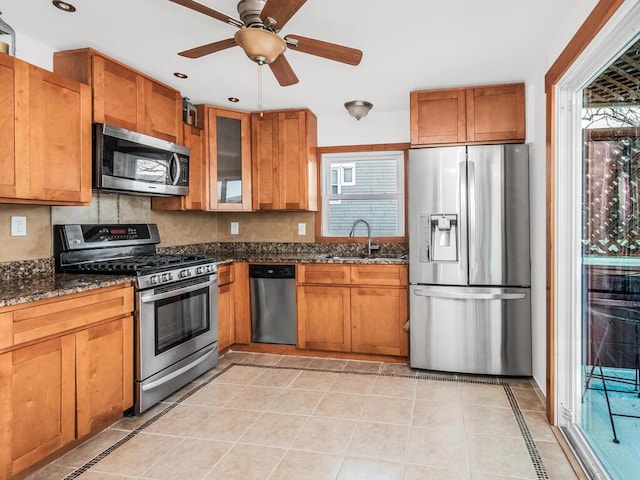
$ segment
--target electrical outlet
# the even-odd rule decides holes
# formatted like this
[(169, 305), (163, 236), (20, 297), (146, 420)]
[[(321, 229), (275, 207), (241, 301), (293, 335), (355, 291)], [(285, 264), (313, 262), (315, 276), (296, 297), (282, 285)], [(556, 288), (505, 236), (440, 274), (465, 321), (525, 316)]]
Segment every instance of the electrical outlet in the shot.
[(299, 236), (303, 236), (306, 235), (306, 223), (298, 223), (298, 234)]
[(27, 220), (26, 216), (11, 216), (11, 236), (17, 237), (18, 236), (26, 236), (27, 232)]
[(233, 235), (238, 235), (239, 233), (239, 222), (230, 222), (230, 234)]

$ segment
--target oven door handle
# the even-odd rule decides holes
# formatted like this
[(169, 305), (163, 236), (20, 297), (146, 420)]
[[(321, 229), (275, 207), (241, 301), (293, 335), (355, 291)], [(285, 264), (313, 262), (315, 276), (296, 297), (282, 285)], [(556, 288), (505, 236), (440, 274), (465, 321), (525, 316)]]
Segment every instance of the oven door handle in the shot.
[(200, 289), (204, 287), (209, 287), (217, 284), (217, 277), (215, 279), (192, 286), (179, 289), (155, 295), (151, 295), (147, 296), (141, 295), (140, 301), (144, 303), (149, 303), (154, 302), (160, 300), (169, 298), (192, 292)]
[(188, 371), (194, 368), (203, 362), (214, 353), (216, 352), (216, 348), (210, 348), (212, 349), (194, 361), (167, 375), (155, 381), (149, 383), (142, 386), (142, 391), (147, 391), (155, 388), (163, 384), (167, 383), (183, 374)]

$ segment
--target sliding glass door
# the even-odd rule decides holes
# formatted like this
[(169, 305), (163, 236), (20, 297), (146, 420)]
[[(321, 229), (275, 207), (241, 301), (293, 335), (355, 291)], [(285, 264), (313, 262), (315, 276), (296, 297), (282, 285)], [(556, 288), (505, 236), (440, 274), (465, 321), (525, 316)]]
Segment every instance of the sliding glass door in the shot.
[(583, 89), (582, 114), (583, 153), (582, 158), (583, 185), (582, 216), (582, 259), (581, 412), (579, 426), (588, 442), (612, 478), (636, 478), (640, 469), (640, 80), (640, 39), (621, 53), (610, 65)]
[(612, 21), (618, 25), (610, 26), (583, 55), (577, 65), (558, 85), (558, 142), (556, 223), (558, 227), (556, 238), (557, 307), (556, 311), (557, 365), (557, 400), (558, 422), (593, 477), (619, 480), (639, 478), (640, 466), (640, 34), (640, 6), (635, 3)]

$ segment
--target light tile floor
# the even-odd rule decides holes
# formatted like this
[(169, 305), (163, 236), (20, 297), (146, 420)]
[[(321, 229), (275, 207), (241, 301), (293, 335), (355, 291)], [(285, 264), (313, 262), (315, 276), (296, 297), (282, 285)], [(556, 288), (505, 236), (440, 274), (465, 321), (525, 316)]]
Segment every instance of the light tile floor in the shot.
[(577, 479), (545, 418), (543, 402), (530, 380), (430, 374), (409, 369), (406, 365), (232, 352), (224, 356), (216, 368), (139, 417), (127, 417), (33, 475), (28, 480), (55, 480), (77, 478), (84, 480), (121, 480), (129, 477), (148, 480), (268, 480), (377, 480), (428, 480)]

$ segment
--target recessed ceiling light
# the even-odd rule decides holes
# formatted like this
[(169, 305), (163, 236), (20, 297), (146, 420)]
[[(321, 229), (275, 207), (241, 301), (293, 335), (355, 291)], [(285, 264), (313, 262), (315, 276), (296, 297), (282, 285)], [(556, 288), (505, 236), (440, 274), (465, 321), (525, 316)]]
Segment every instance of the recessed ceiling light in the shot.
[(189, 78), (188, 77), (188, 75), (184, 73), (180, 72), (174, 72), (173, 75), (178, 78), (183, 79)]
[(239, 99), (235, 97), (229, 97), (228, 100), (229, 101), (233, 103), (238, 103), (239, 101)]
[(63, 11), (68, 13), (72, 13), (76, 11), (76, 7), (73, 5), (64, 1), (60, 0), (53, 0), (52, 2), (55, 7)]

